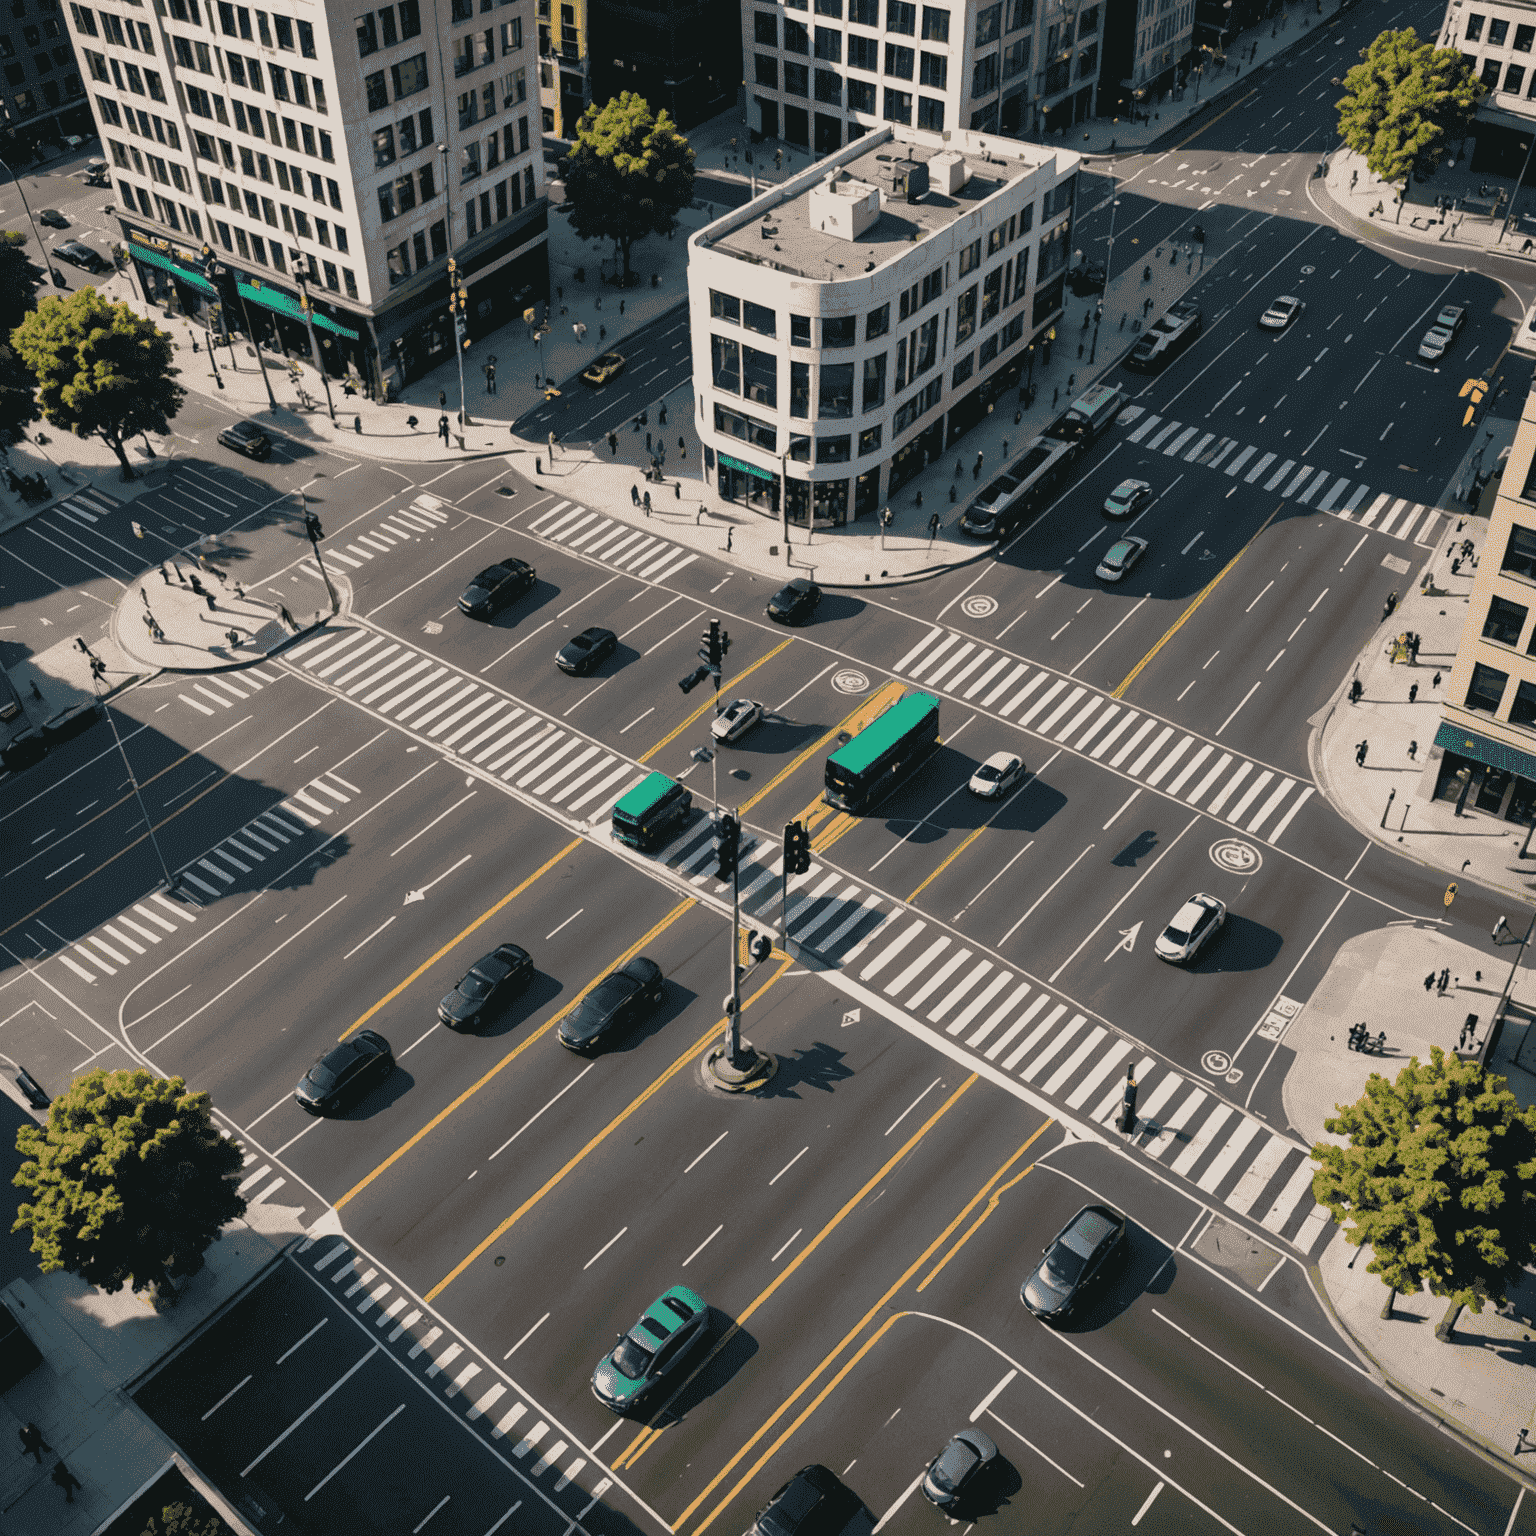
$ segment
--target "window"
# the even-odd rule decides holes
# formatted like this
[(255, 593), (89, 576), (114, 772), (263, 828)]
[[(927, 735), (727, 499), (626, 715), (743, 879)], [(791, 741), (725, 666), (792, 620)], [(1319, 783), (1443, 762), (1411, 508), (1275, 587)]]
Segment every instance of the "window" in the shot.
[(887, 43), (885, 50), (885, 75), (909, 80), (913, 77), (914, 61), (914, 49), (905, 46)]
[(71, 4), (70, 9), (74, 18), (77, 30), (83, 34), (93, 37), (98, 36), (94, 13), (88, 8), (75, 4)]
[(1508, 21), (1503, 19), (1493, 18), (1489, 26), (1488, 41), (1491, 47), (1505, 47), (1508, 31)]
[(773, 47), (778, 46), (778, 34), (777, 19), (774, 13), (759, 11), (754, 13), (754, 39), (757, 44)]
[[(365, 57), (378, 50), (377, 30), (373, 13), (368, 13), (356, 19), (356, 33), (360, 57)], [(226, 35), (234, 35), (232, 27), (225, 26)], [(228, 5), (220, 5), (221, 13), (229, 9)]]
[(805, 24), (786, 18), (784, 29), (784, 40), (783, 47), (785, 51), (801, 54), (809, 54), (809, 33)]
[(1532, 51), (1533, 41), (1536, 41), (1536, 26), (1528, 25), (1517, 25), (1513, 45), (1514, 51), (1525, 52)]
[(990, 53), (977, 61), (973, 69), (973, 77), (971, 94), (973, 98), (978, 98), (996, 91), (998, 83), (998, 59), (996, 54)]
[(477, 142), (461, 146), (460, 155), (461, 183), (477, 177), (481, 174), (480, 146)]
[(290, 52), (295, 51), (295, 45), (293, 23), (292, 19), (279, 15), (274, 15), (273, 20), (276, 41), (278, 48)]
[(309, 21), (297, 20), (297, 27), (301, 54), (307, 58), (313, 59), (317, 58), (313, 26)]
[(1526, 71), (1525, 67), (1512, 64), (1506, 69), (1503, 88), (1507, 93), (1518, 94), (1523, 85)]
[(287, 70), (279, 66), (269, 64), (268, 71), (273, 95), (278, 101), (286, 102), (290, 100), (288, 85)]
[(876, 89), (873, 83), (850, 78), (846, 83), (848, 110), (873, 115), (876, 110)]
[(1485, 16), (1473, 13), (1468, 15), (1465, 36), (1468, 41), (1477, 41), (1481, 39)]
[(1009, 265), (1005, 262), (986, 276), (983, 283), (983, 295), (980, 322), (984, 325), (994, 319), (1000, 311), (1002, 275)]
[(834, 105), (840, 104), (842, 99), (842, 78), (832, 71), (817, 69), (815, 73), (815, 96), (817, 101)]
[(817, 59), (835, 63), (841, 63), (842, 55), (842, 35), (838, 30), (817, 26), (815, 30), (814, 41), (814, 52)]
[(944, 104), (941, 100), (923, 97), (918, 98), (917, 127), (935, 132), (942, 132), (944, 128)]
[(916, 28), (916, 6), (903, 0), (886, 0), (886, 29), (891, 32), (907, 35), (914, 35)]
[(887, 303), (868, 313), (866, 318), (865, 341), (872, 340), (889, 333), (890, 305)]
[(848, 66), (878, 73), (879, 44), (876, 38), (862, 36), (858, 34), (849, 34), (847, 41), (848, 45)]
[(848, 0), (848, 19), (852, 22), (874, 28), (879, 26), (879, 0)]
[(849, 462), (851, 458), (851, 435), (845, 435), (818, 439), (816, 445), (816, 462), (820, 464)]
[(713, 318), (726, 320), (732, 323), (740, 324), (740, 301), (735, 297), (711, 290), (710, 295), (710, 311)]
[(377, 110), (388, 105), (389, 101), (384, 73), (380, 71), (366, 76), (364, 81), (367, 106), (369, 111)]
[(714, 410), (715, 427), (717, 431), (770, 451), (776, 451), (776, 431), (774, 427), (716, 403)]
[(815, 0), (814, 8), (817, 14), (835, 18), (841, 20), (843, 13), (843, 0)]
[(391, 73), (395, 99), (398, 99), (426, 89), (428, 84), (426, 57), (424, 52), (391, 67)]
[(1517, 645), (1528, 614), (1529, 608), (1494, 595), (1482, 631), (1482, 638), (1512, 646)]
[(523, 103), (527, 98), (526, 81), (526, 68), (511, 72), (502, 78), (502, 106), (509, 107)]
[(1472, 677), (1465, 700), (1465, 708), (1496, 714), (1508, 681), (1509, 674), (1481, 663), (1474, 665)]
[(912, 94), (886, 88), (883, 92), (884, 106), (883, 115), (884, 119), (891, 122), (910, 125), (911, 121)]
[(823, 363), (820, 368), (818, 404), (818, 416), (823, 419), (838, 419), (853, 416), (853, 387), (854, 367), (852, 363), (831, 364)]
[(925, 86), (940, 90), (945, 89), (947, 84), (947, 58), (924, 51), (921, 55), (920, 82)]
[(883, 352), (875, 356), (867, 357), (863, 364), (862, 410), (867, 412), (882, 405), (886, 396), (886, 381), (887, 353)]
[(809, 408), (810, 392), (808, 363), (791, 361), (790, 415), (795, 418), (809, 418)]
[(852, 347), (856, 344), (856, 316), (825, 318), (822, 323), (822, 344), (824, 349)]
[(978, 48), (996, 42), (1001, 34), (1001, 3), (979, 10), (976, 18), (975, 43)]
[(791, 343), (795, 346), (809, 347), (811, 343), (811, 317), (791, 314)]
[(786, 60), (784, 64), (784, 93), (805, 97), (809, 96), (809, 67), (805, 65)]
[(777, 360), (773, 354), (743, 345), (742, 350), (742, 393), (746, 399), (771, 409), (777, 409)]
[(810, 436), (790, 433), (788, 456), (791, 461), (809, 463), (811, 455), (810, 447), (811, 441)]
[(913, 365), (910, 377), (915, 378), (920, 374), (933, 366), (936, 356), (939, 316), (934, 316), (923, 323), (918, 332), (914, 344)]
[(948, 43), (950, 15), (947, 10), (932, 7), (924, 5), (922, 12), (922, 40), (944, 43)]
[(976, 326), (978, 287), (974, 284), (957, 299), (955, 315), (955, 341), (957, 345), (965, 341), (974, 333)]
[(861, 431), (858, 440), (858, 451), (860, 458), (879, 450), (882, 438), (882, 428), (879, 423), (875, 426)]
[(778, 61), (776, 57), (762, 54), (755, 54), (755, 78), (758, 85), (777, 90), (778, 82)]
[(1502, 571), (1511, 573), (1536, 581), (1536, 531), (1515, 525), (1512, 529), (1501, 567)]
[(1511, 708), (1509, 719), (1511, 724), (1528, 726), (1536, 723), (1536, 686), (1529, 682), (1521, 682), (1518, 686), (1516, 696)]
[(408, 243), (404, 243), (390, 250), (386, 251), (385, 255), (390, 284), (393, 287), (406, 280), (411, 273)]

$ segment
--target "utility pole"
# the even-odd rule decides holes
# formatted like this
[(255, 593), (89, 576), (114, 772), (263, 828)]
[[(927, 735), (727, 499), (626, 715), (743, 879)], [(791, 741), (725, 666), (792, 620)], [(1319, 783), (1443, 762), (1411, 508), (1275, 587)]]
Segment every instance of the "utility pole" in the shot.
[(739, 811), (723, 812), (717, 810), (714, 839), (718, 874), (722, 880), (729, 879), (732, 887), (732, 921), (729, 934), (730, 990), (724, 1004), (727, 1017), (725, 1048), (725, 1061), (729, 1068), (740, 1071), (749, 1063), (742, 1059), (739, 1018), (740, 1012), (740, 967), (738, 963), (740, 826)]

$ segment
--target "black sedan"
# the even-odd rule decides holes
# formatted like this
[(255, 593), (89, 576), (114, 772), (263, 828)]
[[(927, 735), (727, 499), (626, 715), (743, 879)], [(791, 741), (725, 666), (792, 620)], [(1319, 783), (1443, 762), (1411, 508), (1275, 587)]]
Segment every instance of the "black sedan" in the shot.
[(242, 420), (220, 430), (216, 438), (221, 444), (257, 461), (263, 461), (270, 457), (272, 450), (272, 442), (264, 428), (256, 422)]
[(924, 1496), (938, 1508), (951, 1511), (966, 1502), (998, 1460), (998, 1448), (987, 1434), (968, 1426), (955, 1434), (927, 1469), (921, 1487)]
[(769, 602), (766, 609), (767, 616), (775, 622), (788, 625), (806, 624), (821, 600), (821, 590), (817, 584), (805, 578), (799, 578), (790, 582), (778, 591)]
[(80, 241), (69, 240), (60, 242), (53, 247), (53, 255), (73, 265), (93, 274), (112, 270), (112, 264), (104, 257)]
[(309, 1114), (319, 1116), (333, 1113), (358, 1098), (393, 1072), (395, 1064), (390, 1046), (382, 1036), (371, 1030), (361, 1030), (346, 1041), (333, 1047), (318, 1059), (301, 1080), (295, 1091), (295, 1098), (300, 1107)]
[(64, 214), (57, 209), (45, 208), (38, 211), (37, 218), (39, 222), (49, 227), (62, 229), (70, 227), (70, 222)]
[(536, 581), (536, 573), (533, 567), (523, 560), (513, 558), (498, 562), (478, 574), (459, 598), (458, 605), (461, 611), (472, 618), (489, 619), (533, 587)]
[(1127, 1243), (1125, 1216), (1107, 1205), (1091, 1204), (1080, 1210), (1044, 1250), (1042, 1260), (1024, 1283), (1020, 1299), (1035, 1316), (1048, 1321), (1064, 1320), (1075, 1312), (1095, 1284), (1125, 1250)]
[(561, 671), (574, 676), (588, 675), (616, 652), (617, 636), (610, 630), (599, 627), (590, 627), (572, 638), (556, 655), (556, 665)]
[(634, 1024), (661, 1003), (664, 986), (663, 974), (655, 963), (645, 957), (638, 957), (604, 978), (560, 1024), (558, 1035), (560, 1043), (572, 1051), (584, 1053), (594, 1050), (618, 1033)]
[(499, 946), (474, 964), (438, 1006), (438, 1020), (451, 1029), (474, 1029), (526, 986), (532, 977), (533, 969), (530, 955), (518, 945), (507, 943)]

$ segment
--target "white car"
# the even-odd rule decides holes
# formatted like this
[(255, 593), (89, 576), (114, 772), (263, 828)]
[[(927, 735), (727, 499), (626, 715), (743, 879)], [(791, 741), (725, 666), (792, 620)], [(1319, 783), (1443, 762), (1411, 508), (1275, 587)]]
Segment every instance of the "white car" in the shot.
[(1140, 561), (1148, 546), (1148, 540), (1135, 536), (1128, 535), (1115, 541), (1105, 552), (1095, 571), (1096, 577), (1107, 582), (1119, 582)]
[(1464, 326), (1467, 312), (1464, 306), (1447, 305), (1442, 307), (1433, 324), (1421, 341), (1418, 348), (1418, 356), (1422, 359), (1434, 361), (1440, 358)]
[(1198, 892), (1184, 903), (1155, 942), (1156, 957), (1171, 963), (1185, 963), (1194, 959), (1211, 938), (1224, 926), (1228, 909), (1223, 902), (1211, 895)]
[(1103, 504), (1103, 512), (1105, 516), (1118, 519), (1131, 518), (1152, 499), (1154, 487), (1142, 479), (1129, 478), (1124, 480), (1112, 491)]
[(1000, 799), (1024, 776), (1025, 769), (1022, 760), (1016, 755), (1005, 752), (996, 752), (980, 765), (968, 782), (969, 791), (983, 799)]
[(1258, 327), (1277, 331), (1284, 330), (1305, 308), (1303, 301), (1293, 296), (1281, 296), (1274, 300), (1258, 320)]
[(712, 734), (716, 740), (725, 743), (732, 743), (740, 739), (764, 718), (765, 708), (761, 703), (747, 698), (740, 698), (730, 702), (716, 716), (711, 724)]

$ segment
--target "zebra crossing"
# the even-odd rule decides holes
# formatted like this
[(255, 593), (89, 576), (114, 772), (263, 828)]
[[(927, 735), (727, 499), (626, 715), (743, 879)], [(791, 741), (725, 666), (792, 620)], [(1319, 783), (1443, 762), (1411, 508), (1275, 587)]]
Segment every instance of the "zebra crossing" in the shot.
[(156, 893), (132, 905), (93, 933), (71, 943), (68, 950), (61, 949), (56, 956), (64, 966), (82, 980), (94, 984), (104, 976), (110, 977), (133, 964), (136, 959), (153, 953), (153, 947), (197, 921), (196, 908), (161, 893)]
[(432, 657), (362, 626), (323, 633), (284, 653), (284, 662), (347, 698), (434, 744), (580, 822), (600, 822), (618, 799), (646, 775), (632, 762)]
[(110, 513), (124, 505), (122, 500), (96, 488), (92, 487), (74, 493), (49, 509), (52, 513), (62, 515), (83, 526), (93, 525)]
[(1292, 458), (1285, 458), (1223, 436), (1131, 406), (1121, 412), (1121, 423), (1140, 422), (1127, 435), (1127, 441), (1156, 452), (1227, 474), (1316, 510), (1424, 547), (1434, 542), (1441, 520), (1451, 515), (1431, 506), (1373, 492), (1368, 485)]
[(672, 577), (699, 558), (696, 553), (563, 499), (528, 525), (527, 531), (647, 581), (659, 582)]
[[(327, 1207), (299, 1186), (294, 1185), (273, 1161), (265, 1159), (261, 1154), (246, 1151), (243, 1155), (240, 1178), (236, 1188), (250, 1206), (266, 1203), (286, 1188), (288, 1194), (278, 1203), (286, 1207), (296, 1207), (301, 1213), (301, 1225), (303, 1215), (313, 1210), (311, 1220), (316, 1220), (325, 1214)], [(222, 1132), (228, 1138), (230, 1133)]]
[[(413, 541), (423, 534), (438, 531), (448, 520), (447, 504), (436, 496), (422, 491), (405, 507), (397, 508), (378, 520), (365, 532), (345, 534), (327, 542), (324, 558), (350, 570), (359, 569), (382, 554), (388, 554), (399, 545)], [(299, 562), (299, 569), (317, 581), (325, 579), (312, 553)]]
[[(548, 1493), (561, 1494), (589, 1469), (601, 1473), (603, 1469), (569, 1431), (475, 1359), (468, 1348), (439, 1325), (395, 1281), (346, 1240), (310, 1236), (297, 1249), (294, 1255), (335, 1287), (339, 1299), (353, 1302), (357, 1314), (370, 1320), (392, 1351), (442, 1393), (443, 1399), (491, 1441), (503, 1445), (530, 1481), (548, 1480)], [(602, 1475), (588, 1493), (589, 1509), (612, 1485), (611, 1478)]]
[(1316, 1167), (1306, 1148), (1217, 1097), (1209, 1087), (1147, 1054), (1045, 989), (984, 957), (908, 910), (905, 921), (889, 924), (879, 949), (860, 943), (843, 958), (844, 975), (886, 998), (999, 1069), (1109, 1129), (1121, 1108), (1125, 1072), (1131, 1067), (1139, 1090), (1139, 1123), (1130, 1143), (1176, 1176), (1306, 1254), (1313, 1252), (1330, 1221), (1329, 1213), (1311, 1197), (1311, 1179)]
[(947, 693), (1126, 775), (1149, 787), (1276, 845), (1300, 809), (1314, 795), (1316, 787), (1252, 761), (1052, 671), (1028, 663), (941, 626), (935, 626), (892, 666), (894, 672), (930, 690)]
[(177, 694), (177, 699), (205, 716), (215, 716), (218, 708), (227, 709), (251, 697), (265, 687), (279, 680), (282, 674), (248, 666), (232, 673), (207, 673), (196, 679), (188, 675), (188, 691)]

